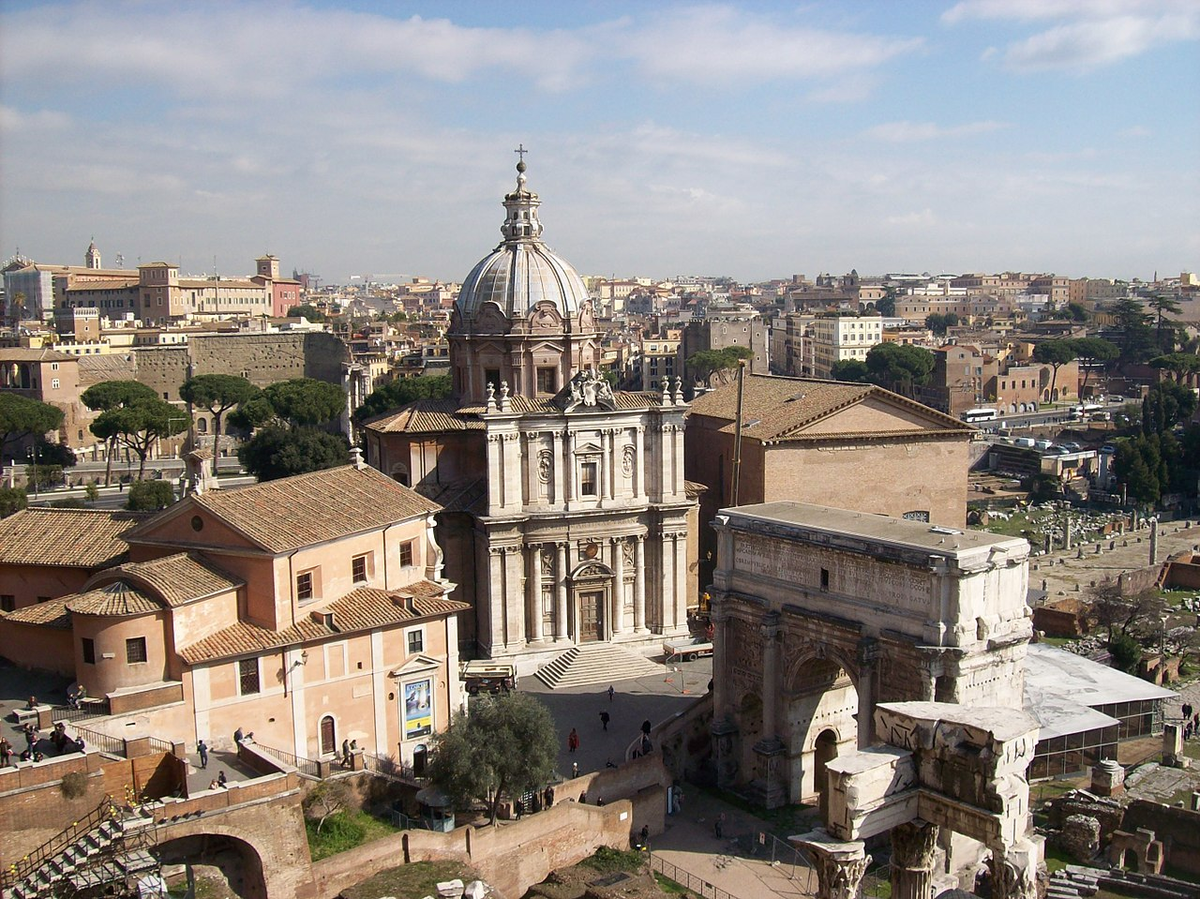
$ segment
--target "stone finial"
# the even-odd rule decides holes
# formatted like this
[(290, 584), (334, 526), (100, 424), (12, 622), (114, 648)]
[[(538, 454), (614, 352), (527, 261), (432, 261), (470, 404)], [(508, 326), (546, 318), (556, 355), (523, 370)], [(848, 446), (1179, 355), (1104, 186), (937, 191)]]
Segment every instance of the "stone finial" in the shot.
[(661, 406), (667, 406), (672, 405), (672, 400), (670, 388), (670, 381), (669, 377), (664, 377), (661, 386)]
[(674, 403), (677, 405), (681, 405), (684, 403), (684, 399), (682, 389), (682, 377), (678, 375), (674, 377)]
[(350, 460), (356, 469), (360, 470), (364, 470), (368, 467), (365, 463), (363, 456), (363, 452), (361, 448), (357, 446), (353, 446), (350, 450)]
[(508, 412), (508, 406), (509, 386), (507, 381), (502, 380), (500, 384), (499, 395), (499, 411), (504, 412)]
[(497, 409), (495, 397), (495, 385), (489, 381), (485, 386), (486, 400), (486, 411), (493, 412)]

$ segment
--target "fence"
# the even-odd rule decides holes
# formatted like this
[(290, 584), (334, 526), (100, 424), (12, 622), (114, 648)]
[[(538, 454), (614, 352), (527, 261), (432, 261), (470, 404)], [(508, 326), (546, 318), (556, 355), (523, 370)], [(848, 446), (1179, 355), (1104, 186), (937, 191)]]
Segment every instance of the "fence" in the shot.
[(738, 899), (733, 895), (655, 855), (651, 853), (650, 858), (651, 869), (705, 899)]
[(98, 825), (105, 820), (113, 819), (118, 816), (116, 805), (110, 796), (106, 796), (99, 806), (14, 864), (6, 871), (0, 871), (0, 887), (9, 888), (17, 884), (45, 861), (56, 855), (76, 840), (80, 836)]
[(418, 780), (412, 767), (404, 764), (388, 756), (381, 756), (363, 751), (363, 768), (386, 778), (407, 783), (412, 783)]
[(89, 699), (77, 707), (58, 705), (53, 706), (51, 712), (51, 721), (55, 723), (63, 721), (72, 723), (93, 718), (106, 716), (110, 713), (108, 700), (104, 698)]
[(258, 749), (297, 769), (303, 775), (316, 779), (321, 779), (320, 768), (317, 761), (303, 757), (259, 743), (255, 740), (254, 745)]
[(87, 746), (103, 752), (121, 757), (126, 757), (126, 748), (124, 739), (116, 737), (75, 724), (74, 729), (79, 737), (86, 741)]

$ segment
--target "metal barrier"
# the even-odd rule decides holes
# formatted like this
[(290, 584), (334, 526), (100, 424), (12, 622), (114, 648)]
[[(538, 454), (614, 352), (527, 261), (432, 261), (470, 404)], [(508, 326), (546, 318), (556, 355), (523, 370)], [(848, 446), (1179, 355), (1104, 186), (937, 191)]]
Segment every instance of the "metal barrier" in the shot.
[(9, 888), (20, 882), (46, 860), (56, 855), (80, 836), (106, 820), (119, 819), (119, 811), (111, 796), (106, 795), (100, 804), (89, 813), (13, 864), (6, 870), (0, 871), (0, 887)]
[(297, 769), (303, 775), (317, 779), (321, 777), (319, 765), (317, 761), (303, 757), (259, 743), (254, 741), (254, 746), (258, 749)]
[(51, 710), (51, 720), (55, 723), (62, 721), (75, 722), (109, 715), (109, 704), (107, 698), (100, 697), (93, 699), (86, 699), (77, 707), (62, 705), (54, 705)]
[(124, 738), (115, 737), (80, 725), (74, 725), (74, 729), (79, 737), (83, 738), (87, 746), (109, 754), (126, 757), (126, 748)]
[(731, 894), (655, 855), (651, 851), (650, 856), (651, 870), (662, 875), (678, 884), (682, 887), (693, 892), (706, 899), (739, 899)]
[(388, 756), (381, 756), (363, 751), (363, 765), (364, 769), (386, 778), (407, 783), (414, 783), (421, 779), (416, 776), (412, 767), (404, 764)]

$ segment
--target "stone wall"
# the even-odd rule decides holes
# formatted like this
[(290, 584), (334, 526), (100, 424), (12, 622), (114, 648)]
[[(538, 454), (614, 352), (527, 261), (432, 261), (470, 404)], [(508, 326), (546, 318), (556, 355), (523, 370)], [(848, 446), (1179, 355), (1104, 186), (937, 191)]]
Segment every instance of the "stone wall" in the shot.
[(1200, 812), (1178, 807), (1168, 806), (1140, 799), (1133, 801), (1126, 810), (1120, 829), (1134, 833), (1140, 828), (1151, 830), (1164, 845), (1167, 866), (1195, 875), (1200, 874)]

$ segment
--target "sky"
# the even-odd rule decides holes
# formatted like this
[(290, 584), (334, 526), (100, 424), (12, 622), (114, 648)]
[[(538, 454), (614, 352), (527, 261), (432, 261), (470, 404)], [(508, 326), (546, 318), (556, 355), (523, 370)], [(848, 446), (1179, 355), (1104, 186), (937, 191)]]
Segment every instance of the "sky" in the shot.
[(466, 2), (31, 2), (0, 0), (0, 259), (18, 252), (39, 262), (80, 264), (92, 238), (108, 266), (170, 260), (190, 274), (245, 275), (264, 252), (327, 283), (380, 274), (458, 281), (499, 242), (503, 195), (515, 186), (516, 147), (527, 147), (528, 186), (540, 195), (545, 242), (583, 274), (665, 278), (681, 274), (730, 276), (740, 281), (847, 273), (1047, 271), (1071, 277), (1152, 278), (1200, 268), (1200, 0), (914, 0), (713, 3), (531, 0)]

